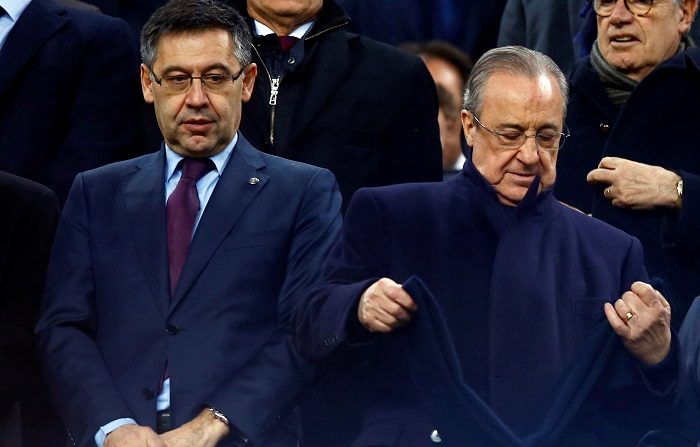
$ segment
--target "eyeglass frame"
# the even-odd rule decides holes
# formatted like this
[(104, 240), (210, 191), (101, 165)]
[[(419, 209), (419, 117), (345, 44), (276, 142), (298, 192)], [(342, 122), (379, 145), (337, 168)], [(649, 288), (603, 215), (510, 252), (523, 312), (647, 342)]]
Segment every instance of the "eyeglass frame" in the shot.
[(215, 76), (219, 76), (230, 79), (233, 84), (245, 71), (245, 67), (242, 68), (237, 75), (229, 74), (224, 75), (222, 74), (205, 74), (198, 76), (188, 75), (162, 75), (159, 80), (152, 68), (149, 67), (150, 74), (152, 75), (154, 81), (162, 88), (167, 89), (167, 87), (163, 87), (162, 82), (165, 79), (167, 83), (168, 78), (177, 77), (183, 77), (187, 78), (189, 76), (189, 84), (187, 88), (179, 92), (173, 92), (176, 94), (180, 94), (188, 92), (192, 87), (194, 79), (199, 79), (202, 84), (201, 86), (211, 92), (216, 92), (207, 85), (206, 77)]
[[(646, 12), (642, 13), (637, 13), (633, 11), (629, 4), (630, 0), (623, 0), (626, 9), (632, 14), (638, 17), (643, 17), (647, 15), (653, 9), (654, 5), (654, 0), (649, 0), (650, 2), (649, 8)], [(595, 0), (587, 0), (591, 7), (597, 16), (604, 18), (611, 17), (614, 11), (614, 6), (612, 11), (609, 15), (604, 15), (597, 12), (594, 5)], [(618, 0), (615, 0), (615, 5), (616, 5)]]
[(482, 128), (494, 136), (495, 136), (500, 145), (505, 148), (511, 150), (518, 150), (525, 144), (528, 138), (534, 138), (535, 140), (536, 148), (551, 153), (556, 153), (564, 147), (567, 138), (570, 137), (570, 133), (565, 123), (564, 126), (567, 133), (551, 131), (555, 134), (559, 135), (559, 141), (555, 148), (547, 148), (542, 146), (538, 138), (541, 132), (537, 132), (533, 135), (529, 135), (523, 131), (508, 131), (514, 133), (518, 133), (525, 137), (519, 145), (511, 147), (504, 144), (501, 139), (503, 136), (502, 131), (494, 130), (491, 129), (482, 124), (476, 115), (469, 111), (469, 112), (479, 125)]

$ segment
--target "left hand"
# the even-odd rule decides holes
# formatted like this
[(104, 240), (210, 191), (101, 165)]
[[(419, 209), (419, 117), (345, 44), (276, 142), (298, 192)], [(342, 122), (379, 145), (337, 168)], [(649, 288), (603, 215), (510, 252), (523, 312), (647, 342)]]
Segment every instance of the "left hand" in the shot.
[(161, 435), (167, 447), (215, 447), (228, 433), (228, 428), (225, 423), (214, 417), (209, 410), (204, 409), (197, 417), (176, 429), (172, 430)]
[(657, 166), (649, 165), (617, 157), (604, 157), (600, 162), (597, 168), (588, 173), (587, 180), (589, 184), (601, 183), (610, 185), (604, 190), (604, 194), (607, 199), (611, 200), (613, 205), (617, 207), (639, 210), (647, 210), (657, 207), (676, 207), (677, 195), (676, 186), (680, 177), (676, 173)]
[(654, 365), (660, 363), (670, 351), (671, 341), (671, 332), (670, 328), (671, 312), (670, 305), (662, 295), (648, 284), (643, 282), (635, 282), (631, 287), (630, 291), (625, 292), (614, 304), (606, 303), (604, 309), (607, 318), (614, 331), (621, 337), (624, 345), (633, 356), (646, 365)]

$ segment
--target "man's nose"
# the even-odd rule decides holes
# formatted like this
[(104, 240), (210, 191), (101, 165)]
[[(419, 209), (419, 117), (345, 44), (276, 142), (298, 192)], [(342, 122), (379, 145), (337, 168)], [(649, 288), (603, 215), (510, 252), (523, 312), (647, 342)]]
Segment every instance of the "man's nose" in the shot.
[(518, 151), (518, 159), (522, 162), (527, 165), (531, 165), (539, 163), (540, 157), (538, 146), (537, 139), (535, 135), (531, 136), (527, 136), (526, 140), (523, 144)]
[(208, 97), (204, 88), (203, 81), (199, 78), (195, 78), (191, 80), (191, 84), (186, 96), (186, 102), (188, 106), (195, 108), (200, 108), (208, 104)]
[(634, 16), (630, 10), (627, 5), (626, 0), (618, 0), (615, 5), (615, 6), (610, 17), (611, 23), (618, 24), (616, 23), (628, 22), (634, 18)]

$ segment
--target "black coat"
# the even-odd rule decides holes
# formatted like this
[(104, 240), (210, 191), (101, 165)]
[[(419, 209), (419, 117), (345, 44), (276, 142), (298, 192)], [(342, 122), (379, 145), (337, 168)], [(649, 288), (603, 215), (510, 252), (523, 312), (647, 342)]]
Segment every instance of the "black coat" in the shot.
[(14, 404), (19, 402), (22, 420), (22, 431), (23, 445), (29, 447), (48, 445), (61, 445), (65, 438), (60, 437), (64, 432), (48, 401), (48, 397), (39, 375), (34, 353), (33, 329), (37, 319), (49, 254), (59, 216), (59, 205), (55, 194), (44, 186), (10, 174), (0, 171), (0, 258), (0, 431), (9, 429), (7, 418), (12, 412)]
[(65, 198), (75, 175), (79, 172), (138, 153), (138, 137), (141, 131), (141, 114), (145, 109), (140, 94), (138, 75), (138, 56), (129, 27), (121, 20), (100, 14), (63, 7), (49, 0), (32, 0), (8, 35), (0, 53), (0, 169), (39, 182), (54, 190), (61, 200)]
[[(438, 106), (434, 83), (423, 63), (418, 58), (383, 44), (346, 32), (344, 27), (350, 22), (343, 9), (331, 0), (326, 0), (313, 28), (299, 45), (290, 52), (298, 61), (281, 80), (274, 113), (274, 139), (270, 138), (272, 108), (269, 104), (271, 86), (268, 71), (260, 56), (260, 44), (256, 43), (253, 60), (258, 66), (258, 76), (251, 100), (244, 104), (241, 129), (252, 144), (266, 152), (330, 169), (336, 177), (346, 205), (357, 188), (415, 181), (438, 181), (442, 179), (441, 150), (437, 120)], [(245, 1), (233, 0), (239, 11), (247, 17)]]
[[(625, 105), (620, 109), (612, 104), (588, 58), (577, 62), (570, 75), (570, 101), (566, 121), (572, 135), (559, 155), (555, 193), (559, 199), (580, 209), (637, 237), (644, 247), (645, 264), (651, 277), (661, 277), (668, 287), (673, 311), (672, 324), (678, 328), (692, 301), (700, 292), (700, 238), (696, 237), (700, 229), (700, 145), (696, 128), (698, 124), (698, 104), (700, 100), (700, 49), (692, 49), (663, 63), (641, 81)], [(637, 211), (615, 207), (603, 195), (604, 185), (590, 186), (586, 183), (586, 174), (597, 166), (603, 156), (615, 156), (676, 171), (681, 175), (684, 181), (684, 198), (681, 212), (664, 209)]]

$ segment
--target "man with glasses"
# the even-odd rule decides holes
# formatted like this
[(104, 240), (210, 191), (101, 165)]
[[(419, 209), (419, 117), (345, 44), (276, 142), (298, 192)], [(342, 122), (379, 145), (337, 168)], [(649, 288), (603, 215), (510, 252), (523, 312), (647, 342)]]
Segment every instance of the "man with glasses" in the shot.
[(597, 39), (588, 58), (578, 61), (570, 75), (571, 95), (567, 118), (572, 136), (559, 160), (559, 179), (554, 190), (560, 200), (617, 227), (639, 239), (644, 247), (645, 262), (650, 276), (662, 278), (667, 287), (667, 296), (674, 310), (673, 328), (679, 329), (690, 304), (700, 291), (700, 239), (696, 236), (700, 229), (700, 155), (696, 131), (700, 93), (700, 53), (686, 36), (698, 8), (697, 0), (590, 0), (597, 17)]
[(546, 55), (520, 47), (506, 47), (488, 51), (473, 67), (467, 86), (461, 120), (471, 153), (461, 175), (442, 183), (400, 185), (359, 190), (349, 205), (340, 242), (332, 249), (322, 285), (302, 303), (294, 314), (298, 345), (305, 355), (318, 362), (341, 356), (347, 361), (371, 358), (371, 367), (356, 373), (365, 379), (364, 430), (353, 445), (429, 446), (440, 441), (449, 446), (561, 445), (574, 446), (634, 446), (648, 425), (649, 405), (670, 398), (677, 365), (677, 353), (670, 329), (670, 309), (664, 297), (647, 283), (639, 241), (620, 231), (563, 205), (552, 195), (557, 159), (568, 136), (564, 120), (568, 85), (560, 70)]
[(266, 155), (253, 148), (238, 131), (242, 102), (249, 100), (256, 75), (247, 23), (230, 7), (212, 0), (173, 0), (154, 13), (142, 32), (141, 82), (144, 99), (153, 105), (165, 143), (159, 152), (80, 174), (75, 181), (64, 210), (50, 262), (44, 306), (36, 331), (49, 387), (76, 447), (125, 447), (189, 447), (222, 445), (297, 446), (299, 435), (294, 406), (301, 388), (313, 370), (293, 348), (288, 333), (289, 316), (302, 291), (317, 281), (326, 254), (339, 229), (341, 198), (333, 176), (326, 170)]

